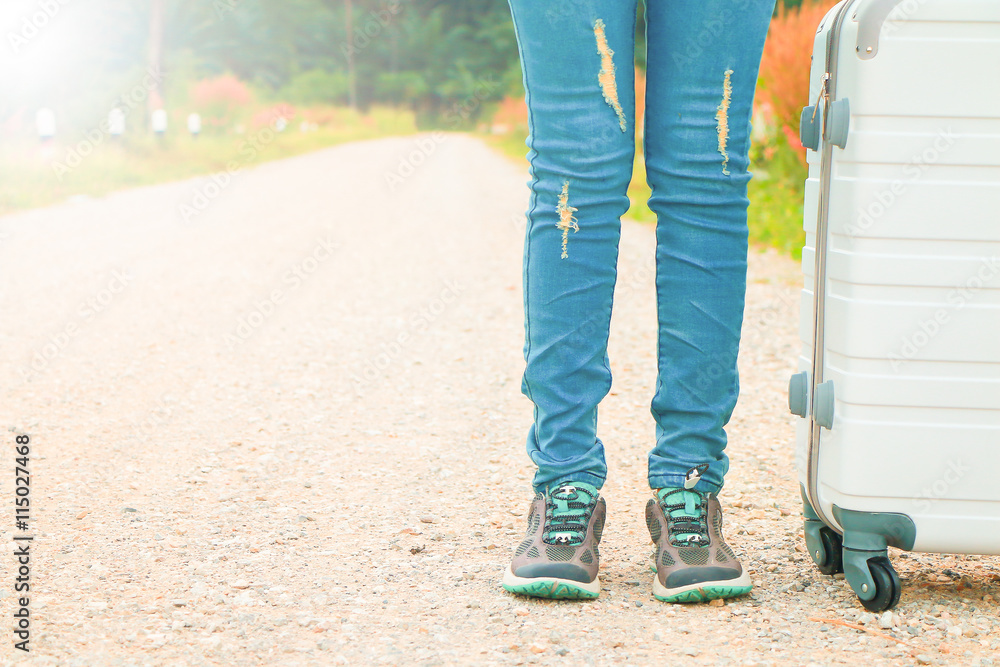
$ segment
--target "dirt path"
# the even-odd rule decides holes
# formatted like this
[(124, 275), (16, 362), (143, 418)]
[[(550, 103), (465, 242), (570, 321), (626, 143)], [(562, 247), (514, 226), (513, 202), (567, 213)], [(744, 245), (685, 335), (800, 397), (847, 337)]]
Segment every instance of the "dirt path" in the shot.
[[(924, 556), (896, 557), (905, 588), (896, 616), (866, 616), (844, 581), (819, 576), (803, 552), (793, 458), (793, 419), (786, 410), (785, 386), (797, 352), (798, 264), (770, 253), (753, 253), (741, 371), (742, 397), (730, 430), (732, 469), (724, 496), (729, 539), (754, 574), (754, 594), (724, 606), (668, 606), (652, 599), (643, 513), (655, 346), (651, 227), (625, 223), (611, 353), (616, 384), (602, 408), (602, 437), (609, 447), (608, 524), (602, 548), (605, 589), (594, 604), (522, 600), (503, 592), (498, 581), (522, 532), (531, 472), (523, 444), (531, 408), (519, 391), (522, 331), (520, 266), (527, 173), (469, 136), (423, 136), (351, 144), (255, 168), (221, 188), (201, 178), (0, 218), (3, 455), (12, 458), (15, 432), (32, 435), (32, 663), (71, 665), (579, 664), (834, 665), (982, 664), (999, 649), (997, 603), (1000, 558)], [(14, 610), (12, 521), (4, 521), (1, 604), (3, 664), (24, 661), (8, 628)], [(12, 508), (14, 475), (0, 478), (0, 503)]]

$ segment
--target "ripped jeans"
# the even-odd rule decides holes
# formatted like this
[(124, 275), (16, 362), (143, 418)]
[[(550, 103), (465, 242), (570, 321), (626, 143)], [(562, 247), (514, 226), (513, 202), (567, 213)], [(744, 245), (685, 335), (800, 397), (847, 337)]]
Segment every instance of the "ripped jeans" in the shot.
[[(643, 143), (651, 210), (656, 213), (656, 280), (658, 323), (658, 380), (651, 406), (656, 438), (649, 455), (648, 478), (651, 488), (683, 486), (688, 470), (707, 464), (695, 489), (719, 492), (728, 467), (726, 426), (736, 405), (739, 389), (737, 363), (746, 288), (748, 156), (752, 107), (760, 59), (775, 0), (646, 0), (647, 63)], [(536, 491), (562, 481), (583, 481), (602, 487), (607, 472), (602, 441), (597, 436), (597, 406), (612, 387), (607, 350), (622, 216), (626, 211), (635, 150), (634, 42), (637, 0), (509, 0), (516, 32), (529, 114), (530, 201), (523, 260), (525, 327), (523, 393), (535, 404), (527, 451), (538, 468), (532, 483)]]

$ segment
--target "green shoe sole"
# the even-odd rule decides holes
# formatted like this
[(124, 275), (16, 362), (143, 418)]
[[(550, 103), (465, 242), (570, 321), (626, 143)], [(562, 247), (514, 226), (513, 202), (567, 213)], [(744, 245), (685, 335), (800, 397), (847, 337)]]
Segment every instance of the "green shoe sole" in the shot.
[(524, 578), (515, 576), (509, 568), (503, 578), (502, 585), (508, 592), (535, 597), (553, 599), (594, 599), (599, 596), (601, 584), (598, 576), (593, 582), (585, 583), (553, 577)]
[(707, 586), (664, 596), (653, 594), (656, 599), (662, 601), (676, 603), (704, 602), (716, 599), (723, 599), (732, 598), (744, 595), (748, 593), (752, 590), (752, 586)]
[(529, 583), (514, 585), (503, 584), (504, 589), (512, 593), (550, 599), (596, 599), (600, 593), (591, 591), (569, 584), (562, 580), (540, 579)]
[[(744, 571), (739, 578), (727, 581), (712, 581), (689, 585), (670, 590), (660, 584), (658, 577), (654, 576), (652, 590), (654, 598), (660, 601), (677, 603), (704, 602), (716, 599), (727, 599), (741, 596), (750, 592), (753, 587), (748, 573)], [(654, 564), (650, 569), (656, 573), (656, 568)]]

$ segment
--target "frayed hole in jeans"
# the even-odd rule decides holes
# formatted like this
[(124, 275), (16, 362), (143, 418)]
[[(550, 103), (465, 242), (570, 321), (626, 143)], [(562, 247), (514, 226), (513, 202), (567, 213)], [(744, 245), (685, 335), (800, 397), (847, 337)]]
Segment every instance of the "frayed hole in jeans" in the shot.
[(559, 197), (557, 207), (557, 212), (559, 216), (559, 221), (556, 226), (562, 230), (562, 250), (561, 259), (569, 258), (567, 249), (568, 241), (568, 235), (570, 228), (575, 232), (580, 231), (576, 219), (572, 214), (579, 209), (568, 205), (568, 192), (569, 182), (568, 180), (563, 183), (562, 191)]
[(625, 115), (619, 101), (615, 76), (615, 69), (612, 57), (614, 53), (608, 45), (605, 30), (605, 25), (602, 19), (596, 19), (594, 26), (594, 32), (597, 44), (597, 50), (601, 57), (601, 69), (598, 75), (598, 79), (603, 93), (604, 98), (617, 114), (621, 131), (625, 132), (627, 127)]
[(723, 88), (723, 97), (717, 111), (716, 117), (718, 129), (718, 149), (723, 158), (722, 169), (724, 175), (730, 175), (728, 167), (729, 156), (727, 150), (729, 131), (728, 115), (731, 102), (732, 90), (731, 77), (734, 71), (730, 69), (725, 71), (725, 76)]

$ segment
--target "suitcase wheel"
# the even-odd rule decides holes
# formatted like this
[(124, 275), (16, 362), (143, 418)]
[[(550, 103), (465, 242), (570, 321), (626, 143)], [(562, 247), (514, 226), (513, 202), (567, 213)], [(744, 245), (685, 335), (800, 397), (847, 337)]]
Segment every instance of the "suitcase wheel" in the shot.
[(819, 534), (822, 546), (822, 553), (818, 554), (813, 554), (813, 560), (820, 572), (826, 575), (833, 575), (844, 572), (842, 553), (842, 539), (840, 535), (826, 525), (820, 529)]
[(806, 547), (814, 563), (822, 574), (832, 575), (844, 572), (842, 551), (843, 543), (841, 535), (826, 525), (821, 521), (808, 500), (805, 490), (800, 488), (803, 502), (804, 530)]
[(867, 565), (875, 584), (875, 595), (869, 600), (859, 596), (862, 605), (868, 610), (874, 612), (882, 612), (892, 608), (899, 602), (901, 591), (901, 583), (897, 573), (886, 556), (879, 556), (868, 560)]
[(842, 556), (845, 578), (865, 608), (874, 612), (882, 612), (896, 605), (900, 599), (901, 585), (900, 580), (888, 558), (888, 546), (911, 551), (914, 545), (916, 532), (912, 519), (906, 515), (897, 513), (864, 512), (845, 509), (833, 505), (833, 515), (844, 530)]

